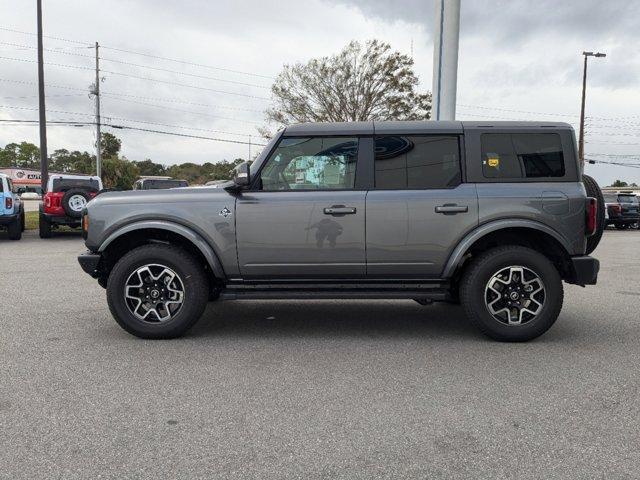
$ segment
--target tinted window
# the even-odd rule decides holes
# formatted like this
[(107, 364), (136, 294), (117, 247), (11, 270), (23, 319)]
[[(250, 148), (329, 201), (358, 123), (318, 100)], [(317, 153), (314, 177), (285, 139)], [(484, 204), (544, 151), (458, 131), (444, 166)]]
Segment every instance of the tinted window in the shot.
[(380, 189), (431, 189), (452, 187), (461, 183), (458, 138), (453, 136), (384, 136), (375, 138), (375, 188)]
[(3, 177), (0, 177), (0, 193), (2, 193), (4, 188), (4, 182)]
[(563, 177), (565, 173), (563, 153), (560, 136), (556, 134), (483, 134), (481, 138), (482, 148), (482, 162), (483, 173), (486, 178), (524, 178)]
[(619, 203), (632, 204), (637, 204), (639, 203), (638, 198), (637, 196), (633, 195), (619, 195), (618, 198)]
[(350, 189), (354, 187), (358, 144), (357, 138), (335, 137), (306, 137), (304, 138), (285, 138), (281, 140), (278, 146), (267, 161), (260, 174), (263, 190), (291, 190)]

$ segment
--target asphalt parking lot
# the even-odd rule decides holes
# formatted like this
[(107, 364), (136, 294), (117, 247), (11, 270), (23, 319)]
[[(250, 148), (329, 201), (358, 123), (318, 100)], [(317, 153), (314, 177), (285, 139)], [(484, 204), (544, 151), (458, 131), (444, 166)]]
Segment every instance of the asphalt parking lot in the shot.
[(10, 242), (0, 233), (0, 326), (0, 478), (505, 478), (639, 478), (640, 463), (640, 232), (607, 231), (596, 255), (603, 263), (598, 287), (565, 287), (565, 306), (556, 325), (542, 338), (526, 344), (502, 344), (485, 339), (465, 320), (459, 307), (444, 305), (425, 307), (409, 301), (312, 301), (308, 302), (252, 301), (210, 304), (203, 319), (185, 339), (168, 341), (142, 341), (120, 330), (108, 311), (103, 290), (79, 269), (75, 256), (84, 249), (78, 236), (59, 236), (44, 242), (28, 231), (21, 242)]

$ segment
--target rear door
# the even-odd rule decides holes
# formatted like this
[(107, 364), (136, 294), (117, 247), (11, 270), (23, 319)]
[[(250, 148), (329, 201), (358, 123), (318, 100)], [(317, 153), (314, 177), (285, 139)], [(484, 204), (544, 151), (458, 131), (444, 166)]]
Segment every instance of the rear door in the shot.
[(236, 201), (237, 250), (240, 271), (244, 279), (275, 278), (312, 278), (361, 277), (365, 275), (365, 205), (366, 189), (358, 187), (356, 181), (356, 166), (358, 162), (359, 142), (357, 137), (283, 137), (258, 173), (254, 188), (239, 195)]
[(436, 277), (440, 275), (452, 249), (463, 236), (478, 224), (478, 205), (475, 185), (462, 183), (461, 150), (461, 136), (452, 134), (426, 135), (394, 135), (379, 135), (375, 138), (374, 187), (367, 195), (367, 275), (373, 277)]

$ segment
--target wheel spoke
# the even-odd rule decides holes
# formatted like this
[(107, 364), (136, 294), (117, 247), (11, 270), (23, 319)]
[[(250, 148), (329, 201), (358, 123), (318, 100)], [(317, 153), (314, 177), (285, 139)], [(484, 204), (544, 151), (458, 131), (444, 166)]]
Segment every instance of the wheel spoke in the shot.
[(499, 322), (516, 326), (530, 321), (538, 315), (543, 307), (545, 299), (545, 292), (544, 285), (540, 277), (531, 269), (523, 266), (513, 265), (501, 269), (491, 276), (485, 287), (485, 304), (490, 314)]
[(170, 321), (180, 310), (184, 302), (185, 294), (184, 285), (177, 273), (170, 268), (160, 264), (149, 264), (140, 267), (131, 273), (125, 284), (124, 293), (125, 301), (130, 312), (141, 321), (156, 323)]

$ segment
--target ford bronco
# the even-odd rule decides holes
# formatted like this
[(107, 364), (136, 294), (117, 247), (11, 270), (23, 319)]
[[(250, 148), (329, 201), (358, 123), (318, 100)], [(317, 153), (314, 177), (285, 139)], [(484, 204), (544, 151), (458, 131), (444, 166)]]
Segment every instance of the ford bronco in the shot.
[(276, 134), (251, 166), (245, 162), (236, 168), (233, 181), (221, 188), (178, 189), (162, 191), (107, 192), (89, 202), (83, 216), (83, 232), (88, 251), (78, 257), (82, 268), (106, 288), (107, 303), (117, 322), (127, 331), (142, 338), (172, 338), (183, 334), (200, 318), (208, 300), (243, 299), (410, 299), (426, 304), (437, 301), (461, 303), (468, 317), (488, 336), (502, 341), (525, 341), (541, 335), (553, 325), (563, 304), (563, 281), (584, 286), (596, 283), (600, 263), (589, 255), (602, 235), (602, 196), (596, 183), (581, 172), (573, 129), (568, 124), (515, 122), (430, 122), (410, 121), (309, 124), (290, 126)]
[(102, 188), (102, 180), (96, 176), (91, 176), (60, 174), (53, 174), (48, 178), (47, 191), (40, 205), (39, 220), (39, 234), (41, 238), (50, 238), (52, 234), (52, 229), (62, 225), (72, 228), (80, 228), (81, 214), (87, 204)]
[(20, 240), (25, 227), (25, 217), (24, 208), (20, 199), (14, 192), (11, 179), (5, 174), (0, 174), (0, 228), (6, 228), (10, 240)]

